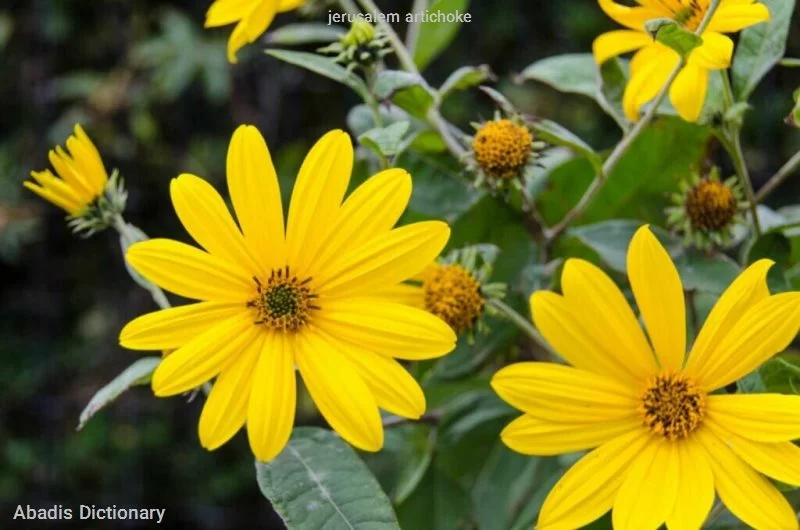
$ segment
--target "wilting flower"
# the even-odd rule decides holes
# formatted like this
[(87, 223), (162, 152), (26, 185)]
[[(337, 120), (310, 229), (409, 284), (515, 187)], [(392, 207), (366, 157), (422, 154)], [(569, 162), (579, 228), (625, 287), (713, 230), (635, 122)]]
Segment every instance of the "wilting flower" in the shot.
[(276, 14), (293, 10), (302, 5), (307, 0), (215, 0), (206, 13), (205, 28), (224, 26), (237, 23), (229, 39), (227, 49), (228, 59), (232, 64), (237, 62), (236, 53), (244, 46), (255, 41), (267, 30)]
[[(598, 0), (603, 11), (617, 22), (630, 29), (612, 31), (602, 34), (595, 40), (593, 48), (596, 61), (601, 64), (613, 57), (629, 52), (636, 51), (631, 64), (631, 75), (623, 97), (623, 106), (626, 116), (634, 122), (638, 119), (639, 109), (657, 95), (680, 60), (679, 54), (669, 47), (654, 40), (645, 30), (645, 22), (660, 18), (670, 18), (681, 24), (689, 31), (696, 31), (710, 6), (710, 0), (636, 0), (639, 5), (634, 7), (625, 6), (610, 0)], [(687, 63), (670, 88), (670, 100), (682, 118), (688, 121), (696, 121), (701, 114), (708, 87), (709, 71), (729, 68), (735, 43), (723, 33), (737, 32), (747, 27), (770, 20), (770, 13), (766, 6), (753, 0), (723, 0), (702, 35), (703, 43), (689, 54)]]
[(69, 226), (76, 232), (80, 232), (88, 236), (111, 225), (116, 217), (124, 210), (127, 197), (122, 180), (115, 170), (110, 179), (98, 150), (80, 125), (76, 124), (72, 135), (66, 141), (66, 151), (59, 146), (49, 152), (49, 159), (57, 175), (47, 169), (40, 171), (30, 171), (34, 182), (27, 181), (23, 183), (25, 187), (68, 213)]
[(80, 125), (76, 124), (74, 128), (74, 134), (66, 140), (66, 151), (59, 146), (49, 152), (49, 159), (58, 176), (56, 176), (48, 169), (41, 171), (31, 171), (31, 175), (35, 182), (24, 182), (24, 186), (46, 200), (66, 211), (71, 216), (79, 215), (103, 194), (109, 178), (99, 153), (95, 146)]
[(751, 265), (731, 284), (710, 313), (688, 356), (686, 352), (686, 314), (680, 277), (667, 252), (646, 226), (635, 233), (627, 254), (628, 277), (647, 332), (646, 337), (620, 289), (598, 268), (580, 259), (567, 260), (561, 280), (563, 295), (550, 292), (534, 292), (531, 301), (534, 322), (547, 341), (571, 366), (545, 362), (519, 363), (500, 370), (491, 383), (500, 396), (525, 414), (504, 428), (502, 439), (511, 448), (524, 454), (551, 455), (595, 448), (573, 465), (554, 487), (541, 509), (537, 530), (574, 529), (586, 525), (613, 508), (612, 519), (615, 530), (654, 530), (664, 523), (672, 530), (700, 528), (710, 512), (716, 492), (732, 513), (753, 528), (798, 529), (798, 520), (792, 507), (766, 476), (793, 485), (800, 485), (800, 448), (791, 441), (800, 438), (800, 396), (727, 394), (714, 392), (750, 373), (790, 344), (800, 328), (800, 292), (770, 295), (765, 278), (772, 263), (764, 259)]
[(126, 259), (141, 275), (168, 291), (201, 302), (151, 313), (131, 321), (120, 333), (121, 345), (138, 350), (176, 350), (165, 357), (153, 375), (152, 387), (157, 396), (177, 395), (217, 377), (200, 417), (199, 434), (202, 445), (211, 450), (223, 445), (246, 423), (251, 449), (260, 460), (270, 460), (284, 448), (293, 427), (296, 399), (295, 366), (323, 416), (342, 437), (358, 448), (375, 452), (383, 445), (383, 429), (378, 406), (402, 417), (417, 418), (425, 411), (425, 398), (418, 384), (394, 358), (425, 359), (443, 355), (454, 349), (455, 335), (443, 321), (422, 310), (381, 298), (375, 294), (423, 271), (443, 249), (450, 231), (443, 222), (421, 222), (393, 229), (411, 197), (411, 178), (404, 170), (390, 169), (371, 177), (342, 203), (353, 165), (353, 147), (346, 133), (334, 130), (319, 140), (306, 157), (295, 184), (285, 229), (279, 184), (265, 141), (255, 128), (242, 126), (234, 133), (228, 153), (227, 170), (228, 189), (239, 224), (235, 223), (219, 194), (206, 181), (186, 173), (171, 181), (171, 197), (180, 221), (203, 250), (174, 240), (156, 239), (131, 245)]

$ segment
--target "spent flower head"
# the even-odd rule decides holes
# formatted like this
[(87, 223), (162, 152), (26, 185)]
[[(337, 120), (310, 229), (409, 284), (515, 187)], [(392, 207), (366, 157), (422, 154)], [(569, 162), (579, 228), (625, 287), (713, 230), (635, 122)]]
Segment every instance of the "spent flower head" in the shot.
[(693, 173), (689, 179), (680, 183), (680, 193), (672, 194), (672, 200), (675, 205), (667, 208), (668, 220), (670, 227), (684, 234), (687, 243), (702, 249), (722, 246), (731, 242), (735, 227), (745, 222), (743, 213), (747, 206), (736, 177), (732, 177), (724, 181), (720, 178), (719, 169), (715, 167), (707, 175), (702, 176), (697, 172)]

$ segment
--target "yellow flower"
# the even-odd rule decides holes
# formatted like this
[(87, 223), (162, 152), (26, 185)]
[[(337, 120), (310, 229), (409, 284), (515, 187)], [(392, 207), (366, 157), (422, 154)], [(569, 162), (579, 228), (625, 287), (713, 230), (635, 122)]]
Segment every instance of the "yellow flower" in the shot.
[(207, 11), (205, 23), (206, 28), (225, 26), (235, 23), (237, 24), (229, 38), (227, 47), (228, 59), (232, 64), (237, 62), (236, 54), (239, 49), (259, 38), (269, 27), (276, 14), (293, 10), (304, 4), (306, 0), (215, 0)]
[[(666, 82), (670, 74), (678, 64), (680, 58), (677, 52), (653, 39), (643, 28), (648, 20), (667, 17), (677, 21), (691, 31), (695, 31), (704, 17), (711, 0), (636, 0), (639, 5), (635, 7), (621, 5), (611, 0), (598, 0), (603, 11), (617, 22), (630, 29), (610, 31), (599, 36), (594, 42), (593, 49), (597, 63), (601, 64), (613, 57), (629, 52), (636, 51), (631, 64), (631, 75), (623, 97), (623, 106), (626, 116), (634, 122), (638, 119), (639, 109), (654, 98)], [(770, 20), (770, 13), (766, 6), (753, 0), (723, 0), (702, 36), (703, 44), (690, 53), (687, 64), (677, 77), (670, 90), (670, 100), (682, 118), (688, 121), (696, 121), (699, 117), (707, 94), (709, 70), (727, 69), (730, 65), (734, 46), (733, 41), (723, 33), (737, 32), (749, 26)]]
[(35, 182), (25, 181), (23, 185), (44, 199), (61, 208), (73, 217), (78, 216), (104, 193), (108, 180), (108, 176), (99, 152), (79, 124), (74, 126), (74, 134), (66, 140), (67, 152), (59, 146), (49, 152), (49, 158), (58, 176), (56, 176), (48, 169), (41, 171), (32, 171), (31, 175)]
[(296, 400), (295, 367), (299, 370), (309, 392), (324, 417), (342, 437), (358, 448), (375, 452), (383, 446), (383, 430), (378, 406), (402, 417), (417, 418), (425, 412), (425, 398), (418, 384), (396, 359), (424, 359), (442, 356), (454, 348), (456, 337), (446, 323), (424, 311), (378, 297), (374, 294), (419, 273), (431, 263), (448, 241), (449, 229), (443, 222), (421, 222), (393, 229), (411, 197), (411, 178), (404, 170), (392, 169), (377, 174), (360, 186), (342, 203), (353, 166), (353, 148), (348, 134), (337, 130), (323, 136), (307, 155), (294, 187), (286, 228), (277, 177), (264, 139), (254, 127), (241, 126), (232, 137), (227, 160), (227, 182), (238, 226), (214, 187), (196, 176), (185, 174), (171, 181), (171, 198), (181, 223), (203, 250), (173, 240), (155, 239), (132, 245), (126, 260), (143, 276), (169, 291), (200, 302), (147, 314), (132, 321), (120, 332), (121, 345), (136, 350), (175, 350), (162, 361), (153, 375), (152, 386), (157, 396), (171, 396), (191, 390), (216, 377), (216, 381), (201, 414), (198, 431), (202, 445), (212, 451), (226, 442), (246, 423), (251, 448), (259, 460), (272, 460), (286, 444), (293, 425)]
[(584, 526), (613, 508), (612, 517), (615, 530), (654, 530), (665, 522), (670, 530), (697, 530), (705, 521), (717, 494), (734, 515), (756, 529), (797, 530), (796, 512), (764, 475), (792, 485), (800, 485), (800, 448), (790, 441), (800, 438), (800, 396), (711, 393), (741, 378), (789, 345), (800, 328), (800, 292), (770, 295), (765, 279), (772, 262), (764, 259), (751, 265), (728, 288), (711, 311), (687, 358), (684, 296), (679, 275), (668, 254), (646, 226), (641, 228), (631, 241), (627, 261), (628, 277), (649, 338), (644, 333), (619, 288), (600, 269), (580, 259), (567, 261), (561, 280), (563, 295), (537, 291), (530, 299), (534, 322), (547, 341), (572, 366), (543, 362), (521, 363), (504, 368), (493, 377), (492, 386), (504, 400), (525, 413), (506, 427), (500, 436), (510, 448), (525, 454), (550, 455), (597, 448), (581, 458), (556, 484), (541, 509), (537, 530), (575, 529)]

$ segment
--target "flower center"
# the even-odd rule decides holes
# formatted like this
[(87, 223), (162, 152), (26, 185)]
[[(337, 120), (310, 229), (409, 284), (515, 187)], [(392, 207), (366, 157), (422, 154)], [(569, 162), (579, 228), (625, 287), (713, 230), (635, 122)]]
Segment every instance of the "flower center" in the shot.
[(693, 228), (705, 231), (714, 231), (723, 229), (731, 223), (736, 215), (738, 208), (737, 200), (732, 189), (724, 183), (715, 180), (703, 179), (689, 190), (686, 197), (686, 211)]
[(699, 426), (705, 415), (706, 395), (688, 376), (681, 374), (662, 374), (652, 378), (642, 396), (642, 403), (639, 409), (643, 416), (643, 424), (648, 427), (653, 433), (661, 435), (670, 440), (677, 440), (685, 438)]
[(705, 9), (701, 6), (699, 4), (698, 0), (682, 0), (681, 2), (683, 6), (673, 11), (675, 21), (691, 31), (695, 31), (699, 26), (705, 13)]
[(508, 119), (489, 121), (478, 130), (473, 140), (472, 146), (476, 162), (488, 176), (506, 179), (510, 179), (517, 175), (527, 162), (531, 152), (532, 136), (526, 127), (519, 125)]
[(288, 266), (282, 269), (274, 269), (265, 284), (255, 277), (258, 296), (248, 302), (247, 306), (256, 309), (258, 317), (255, 323), (263, 325), (270, 329), (285, 332), (296, 332), (308, 323), (310, 311), (319, 309), (312, 301), (318, 297), (307, 288), (311, 278), (301, 280), (291, 274)]
[(481, 293), (481, 283), (473, 277), (468, 270), (457, 264), (450, 265), (434, 265), (429, 268), (424, 275), (423, 286), (426, 309), (443, 320), (457, 333), (471, 329), (483, 310), (485, 301)]

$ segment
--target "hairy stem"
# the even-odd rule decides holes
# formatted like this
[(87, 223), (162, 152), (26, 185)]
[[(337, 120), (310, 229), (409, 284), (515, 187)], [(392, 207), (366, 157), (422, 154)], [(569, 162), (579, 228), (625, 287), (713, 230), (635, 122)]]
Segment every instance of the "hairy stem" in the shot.
[(343, 11), (349, 14), (356, 15), (361, 13), (357, 5), (351, 0), (338, 0), (338, 2)]
[[(137, 228), (125, 221), (121, 215), (115, 215), (113, 225), (115, 229), (120, 235), (121, 241), (125, 248), (136, 242), (143, 240), (143, 233)], [(154, 301), (161, 309), (165, 309), (171, 307), (171, 305), (162, 289), (148, 280), (146, 288), (150, 293)]]
[(755, 199), (757, 203), (761, 203), (770, 195), (791, 175), (800, 168), (800, 151), (799, 151), (777, 171), (757, 193)]

